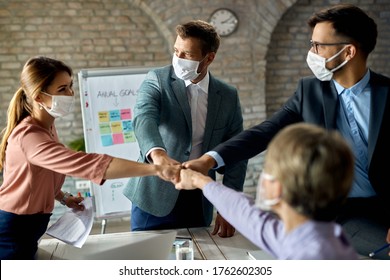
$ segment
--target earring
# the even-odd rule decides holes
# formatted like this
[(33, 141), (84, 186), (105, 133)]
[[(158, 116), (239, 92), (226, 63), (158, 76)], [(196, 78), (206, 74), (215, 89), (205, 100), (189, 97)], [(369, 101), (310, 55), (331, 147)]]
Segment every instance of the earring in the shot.
[(39, 105), (39, 109), (42, 110), (43, 108), (43, 107), (40, 103)]

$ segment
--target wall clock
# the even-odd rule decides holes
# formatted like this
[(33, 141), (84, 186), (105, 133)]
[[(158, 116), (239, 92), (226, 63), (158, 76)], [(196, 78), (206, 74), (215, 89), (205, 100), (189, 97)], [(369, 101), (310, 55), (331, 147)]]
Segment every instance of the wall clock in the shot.
[(217, 32), (220, 36), (228, 36), (230, 35), (237, 29), (238, 25), (238, 18), (236, 14), (231, 10), (226, 8), (222, 8), (215, 10), (211, 15), (210, 20), (210, 24), (213, 25)]

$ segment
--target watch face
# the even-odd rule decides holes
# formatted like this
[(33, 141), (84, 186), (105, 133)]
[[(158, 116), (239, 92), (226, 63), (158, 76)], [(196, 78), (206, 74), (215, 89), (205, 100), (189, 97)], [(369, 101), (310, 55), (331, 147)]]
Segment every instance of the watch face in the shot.
[(231, 10), (227, 9), (217, 9), (211, 16), (210, 20), (210, 24), (213, 25), (217, 32), (220, 36), (225, 36), (229, 35), (235, 31), (238, 25), (238, 19), (236, 15)]

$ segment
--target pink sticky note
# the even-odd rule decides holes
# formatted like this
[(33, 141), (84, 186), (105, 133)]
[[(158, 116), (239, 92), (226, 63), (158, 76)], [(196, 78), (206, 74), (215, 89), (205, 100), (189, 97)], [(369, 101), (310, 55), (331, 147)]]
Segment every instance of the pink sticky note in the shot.
[(120, 144), (124, 143), (124, 138), (122, 133), (118, 134), (114, 134), (112, 135), (113, 139), (113, 143), (116, 144)]
[(122, 109), (120, 113), (121, 113), (121, 119), (124, 120), (130, 119), (132, 118), (131, 109)]

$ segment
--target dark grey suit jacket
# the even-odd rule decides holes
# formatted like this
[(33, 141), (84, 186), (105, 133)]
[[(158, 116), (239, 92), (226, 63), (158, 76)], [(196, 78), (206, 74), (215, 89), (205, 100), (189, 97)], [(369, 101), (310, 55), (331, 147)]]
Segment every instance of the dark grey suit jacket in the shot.
[[(135, 132), (140, 149), (139, 162), (148, 162), (145, 155), (151, 148), (158, 147), (164, 148), (170, 157), (180, 162), (188, 161), (191, 149), (192, 133), (191, 112), (184, 82), (175, 75), (172, 66), (167, 66), (162, 68), (154, 69), (148, 73), (138, 92), (133, 121)], [(206, 152), (237, 134), (243, 130), (243, 119), (238, 95), (236, 89), (210, 75), (208, 98), (208, 105), (203, 147), (203, 152)], [(141, 178), (131, 178), (123, 194), (143, 210), (156, 216), (164, 216), (170, 213), (176, 202), (179, 193), (171, 183), (163, 181), (157, 177), (145, 177)], [(227, 165), (223, 181), (226, 186), (241, 191), (245, 180), (247, 160)], [(203, 207), (207, 224), (211, 222), (213, 209), (212, 205), (204, 197)], [(209, 175), (215, 179), (215, 172), (211, 171)]]
[[(226, 164), (231, 164), (237, 161), (250, 158), (265, 150), (269, 142), (280, 129), (293, 123), (300, 122), (304, 122), (316, 124), (330, 130), (336, 128), (337, 107), (339, 106), (338, 95), (333, 83), (329, 81), (322, 82), (314, 77), (306, 77), (301, 80), (294, 95), (290, 97), (283, 107), (267, 120), (262, 123), (244, 131), (230, 140), (217, 146), (214, 150), (223, 158)], [(390, 79), (371, 71), (370, 83), (372, 91), (371, 100), (368, 147), (369, 173), (369, 178), (373, 187), (379, 196), (390, 210), (390, 190), (388, 162), (390, 158)]]

